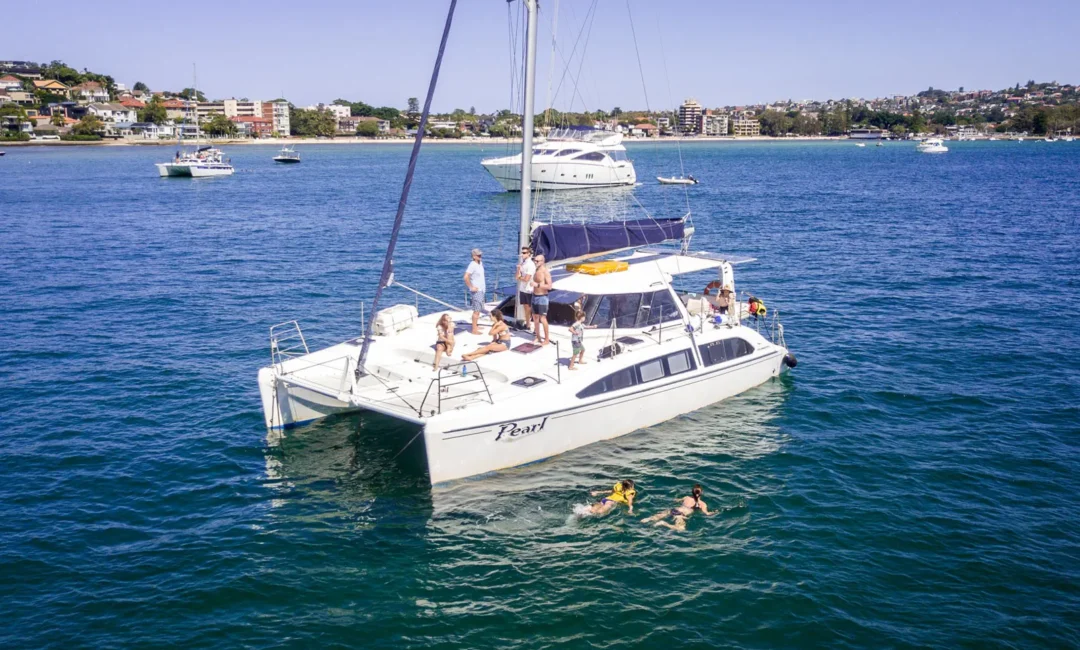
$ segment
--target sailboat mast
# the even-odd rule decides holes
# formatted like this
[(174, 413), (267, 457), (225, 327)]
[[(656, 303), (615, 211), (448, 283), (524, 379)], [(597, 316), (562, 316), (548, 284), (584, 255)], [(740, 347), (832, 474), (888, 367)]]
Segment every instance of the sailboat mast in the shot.
[[(537, 0), (522, 0), (527, 9), (526, 68), (524, 90), (524, 101), (522, 121), (523, 136), (522, 141), (522, 162), (520, 178), (520, 196), (521, 202), (519, 234), (519, 249), (530, 246), (531, 226), (531, 162), (534, 121), (536, 44), (537, 34)], [(514, 303), (515, 307), (515, 320), (519, 322), (524, 319), (524, 311), (520, 301), (519, 292), (515, 291)]]
[(526, 58), (526, 71), (524, 91), (522, 157), (521, 180), (521, 208), (519, 242), (521, 247), (529, 246), (531, 231), (531, 164), (534, 122), (535, 80), (537, 27), (537, 0), (523, 0), (528, 12)]

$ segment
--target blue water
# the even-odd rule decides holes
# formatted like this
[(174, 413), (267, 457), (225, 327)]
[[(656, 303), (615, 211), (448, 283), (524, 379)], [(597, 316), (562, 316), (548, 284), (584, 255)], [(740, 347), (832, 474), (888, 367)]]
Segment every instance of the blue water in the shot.
[[(685, 168), (703, 181), (686, 192), (648, 181), (681, 170), (674, 145), (632, 145), (642, 187), (629, 191), (542, 196), (540, 215), (679, 215), (690, 201), (699, 248), (759, 258), (739, 270), (739, 283), (781, 313), (798, 369), (737, 398), (636, 434), (432, 494), (419, 442), (405, 449), (413, 431), (372, 415), (338, 417), (267, 439), (254, 375), (269, 359), (268, 326), (298, 317), (313, 348), (355, 336), (378, 273), (409, 150), (400, 146), (308, 146), (301, 166), (273, 166), (271, 147), (235, 147), (229, 152), (239, 171), (229, 179), (158, 179), (151, 164), (172, 154), (165, 148), (12, 148), (0, 162), (0, 381), (0, 647), (317, 647), (423, 648), (684, 647), (1077, 647), (1080, 643), (1080, 376), (1074, 355), (1080, 341), (1080, 144), (952, 143), (946, 156), (919, 155), (910, 144), (858, 148), (849, 143), (695, 143), (682, 146)], [(505, 283), (516, 244), (516, 197), (500, 193), (477, 163), (503, 147), (433, 146), (424, 149), (397, 258), (397, 278), (456, 302), (468, 249), (479, 244)], [(624, 513), (578, 521), (571, 508), (622, 476), (638, 479), (642, 515), (665, 509), (695, 481), (720, 517), (692, 517), (686, 534), (646, 527)]]

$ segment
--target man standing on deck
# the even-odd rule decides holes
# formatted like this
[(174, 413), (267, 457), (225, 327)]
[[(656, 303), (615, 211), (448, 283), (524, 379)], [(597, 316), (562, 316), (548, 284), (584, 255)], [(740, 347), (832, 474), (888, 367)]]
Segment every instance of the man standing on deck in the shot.
[(533, 277), (536, 270), (536, 266), (532, 259), (532, 252), (530, 247), (522, 247), (521, 252), (521, 260), (517, 266), (516, 277), (518, 284), (518, 299), (523, 308), (526, 329), (532, 332), (532, 309), (533, 287)]
[(482, 264), (482, 251), (475, 247), (471, 252), (472, 260), (464, 275), (464, 281), (469, 294), (471, 307), (473, 312), (471, 333), (475, 335), (481, 334), (478, 324), (479, 315), (484, 309), (484, 296), (486, 289), (485, 273)]
[[(549, 330), (547, 316), (549, 305), (548, 294), (552, 287), (552, 277), (545, 264), (545, 258), (542, 254), (535, 257), (536, 269), (533, 278), (533, 311), (535, 326), (534, 334), (541, 345), (547, 345), (549, 341)], [(541, 325), (543, 329), (543, 336), (541, 341)]]

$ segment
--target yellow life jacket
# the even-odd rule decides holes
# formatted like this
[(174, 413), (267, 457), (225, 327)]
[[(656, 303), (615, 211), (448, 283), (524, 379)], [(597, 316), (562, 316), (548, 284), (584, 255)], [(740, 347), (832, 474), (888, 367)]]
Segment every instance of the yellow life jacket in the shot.
[(606, 499), (628, 505), (630, 500), (636, 496), (636, 490), (632, 489), (633, 488), (624, 491), (621, 482), (614, 484), (612, 492)]

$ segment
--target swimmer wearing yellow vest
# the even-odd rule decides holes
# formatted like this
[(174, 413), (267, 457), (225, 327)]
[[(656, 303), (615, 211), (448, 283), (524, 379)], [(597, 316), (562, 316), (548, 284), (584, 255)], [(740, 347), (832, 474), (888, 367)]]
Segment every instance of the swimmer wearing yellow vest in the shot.
[[(634, 481), (629, 479), (617, 482), (611, 489), (610, 494), (602, 498), (600, 502), (596, 503), (591, 506), (591, 513), (595, 515), (601, 515), (606, 514), (616, 507), (617, 504), (623, 504), (627, 505), (629, 514), (633, 514), (633, 504), (636, 494)], [(590, 492), (591, 496), (599, 496), (608, 491), (605, 490)]]

